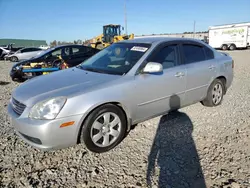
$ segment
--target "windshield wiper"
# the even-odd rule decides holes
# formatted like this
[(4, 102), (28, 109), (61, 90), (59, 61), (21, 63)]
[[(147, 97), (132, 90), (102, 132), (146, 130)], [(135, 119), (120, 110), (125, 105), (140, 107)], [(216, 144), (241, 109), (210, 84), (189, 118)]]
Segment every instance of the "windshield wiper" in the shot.
[(107, 73), (107, 72), (100, 70), (89, 67), (83, 67), (79, 66), (80, 69), (81, 67), (81, 69), (93, 72), (104, 73), (108, 74)]
[(119, 75), (123, 75), (121, 73), (108, 71), (104, 70), (97, 69), (89, 67), (76, 66), (77, 68), (81, 68), (80, 69), (89, 71), (94, 72), (106, 74)]

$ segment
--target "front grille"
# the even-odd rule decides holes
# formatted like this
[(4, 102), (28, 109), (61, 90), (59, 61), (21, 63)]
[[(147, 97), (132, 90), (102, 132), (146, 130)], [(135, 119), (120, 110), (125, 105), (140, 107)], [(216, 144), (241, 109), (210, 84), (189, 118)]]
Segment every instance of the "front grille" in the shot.
[(25, 105), (13, 98), (12, 99), (12, 107), (15, 113), (19, 115), (21, 115), (22, 114), (26, 107), (26, 105)]

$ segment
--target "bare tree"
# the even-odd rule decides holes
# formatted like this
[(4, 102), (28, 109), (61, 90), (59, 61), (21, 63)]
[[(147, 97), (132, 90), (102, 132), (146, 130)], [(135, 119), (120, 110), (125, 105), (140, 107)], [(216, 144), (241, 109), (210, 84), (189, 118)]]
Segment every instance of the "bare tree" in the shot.
[(53, 46), (57, 46), (57, 41), (55, 40), (51, 42), (50, 45), (50, 46), (55, 47)]

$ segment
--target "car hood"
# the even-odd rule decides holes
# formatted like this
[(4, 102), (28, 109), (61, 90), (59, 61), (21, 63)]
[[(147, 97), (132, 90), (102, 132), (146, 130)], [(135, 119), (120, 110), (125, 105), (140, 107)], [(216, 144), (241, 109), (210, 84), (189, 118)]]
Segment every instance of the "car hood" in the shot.
[(99, 86), (118, 79), (122, 77), (118, 75), (113, 75), (97, 73), (83, 70), (74, 67), (69, 69), (63, 70), (46, 75), (40, 76), (27, 81), (22, 84), (13, 91), (12, 96), (17, 100), (23, 103), (28, 106), (32, 105), (38, 101), (53, 97), (62, 96), (67, 96), (74, 95), (77, 93), (82, 92), (82, 93), (90, 91), (97, 88)]

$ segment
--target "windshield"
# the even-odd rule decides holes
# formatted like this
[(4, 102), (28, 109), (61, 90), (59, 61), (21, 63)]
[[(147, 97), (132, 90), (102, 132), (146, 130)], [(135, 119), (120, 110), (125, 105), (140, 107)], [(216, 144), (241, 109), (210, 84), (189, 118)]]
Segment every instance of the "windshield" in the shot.
[(104, 49), (84, 62), (78, 66), (77, 67), (85, 70), (102, 73), (111, 74), (123, 75), (127, 73), (138, 61), (148, 49), (151, 45), (150, 44), (138, 43), (116, 43)]
[(19, 49), (19, 50), (14, 53), (16, 54), (21, 53), (21, 50), (23, 49)]

